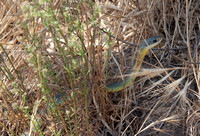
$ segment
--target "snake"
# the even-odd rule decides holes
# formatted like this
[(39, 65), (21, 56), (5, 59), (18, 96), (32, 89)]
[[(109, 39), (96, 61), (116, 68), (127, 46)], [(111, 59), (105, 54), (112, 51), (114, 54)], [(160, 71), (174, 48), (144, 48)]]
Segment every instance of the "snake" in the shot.
[[(154, 47), (158, 45), (162, 40), (163, 39), (159, 36), (154, 36), (150, 38), (145, 40), (144, 41), (141, 45), (139, 50), (138, 51), (137, 60), (136, 58), (133, 62), (133, 67), (129, 77), (123, 82), (124, 81), (122, 81), (118, 83), (114, 83), (108, 84), (106, 88), (107, 90), (107, 92), (116, 92), (124, 89), (125, 88), (126, 88), (134, 81), (136, 77), (137, 76), (132, 73), (135, 73), (139, 71), (144, 58), (149, 50)], [(61, 105), (64, 104), (64, 100), (68, 99), (68, 97), (67, 93), (62, 93), (64, 94), (59, 94), (55, 96), (54, 97), (55, 102), (57, 105)], [(51, 102), (51, 104), (47, 106), (46, 111), (47, 114), (49, 114), (49, 111), (50, 105), (52, 109), (53, 108), (56, 106)], [(43, 109), (38, 109), (39, 113), (40, 114), (44, 115), (45, 111), (41, 110)], [(19, 136), (26, 136), (30, 134), (28, 133), (30, 132), (26, 131), (24, 133)], [(42, 119), (38, 118), (38, 121), (41, 122), (41, 120)]]
[(137, 59), (134, 59), (133, 63), (133, 67), (129, 77), (123, 81), (122, 81), (118, 83), (112, 83), (108, 84), (106, 88), (107, 92), (116, 92), (124, 89), (125, 88), (126, 88), (131, 85), (131, 84), (135, 79), (136, 77), (137, 76), (132, 73), (137, 73), (139, 71), (144, 58), (149, 50), (158, 45), (162, 40), (163, 39), (159, 36), (154, 36), (150, 38), (145, 40), (144, 41), (140, 46), (140, 48), (138, 52)]
[[(137, 60), (136, 58), (133, 62), (133, 66), (132, 71), (130, 74), (130, 75), (124, 82), (122, 81), (118, 83), (114, 83), (108, 84), (107, 88), (106, 86), (107, 92), (116, 92), (128, 87), (134, 81), (136, 77), (137, 76), (132, 73), (137, 73), (139, 71), (144, 58), (149, 50), (158, 45), (162, 40), (163, 39), (159, 36), (154, 36), (150, 38), (145, 40), (144, 41), (141, 45), (139, 51), (138, 50)], [(55, 102), (59, 105), (63, 104), (65, 102), (61, 99), (67, 99), (67, 93), (65, 93), (61, 95), (60, 94), (56, 95), (54, 99), (55, 99)]]

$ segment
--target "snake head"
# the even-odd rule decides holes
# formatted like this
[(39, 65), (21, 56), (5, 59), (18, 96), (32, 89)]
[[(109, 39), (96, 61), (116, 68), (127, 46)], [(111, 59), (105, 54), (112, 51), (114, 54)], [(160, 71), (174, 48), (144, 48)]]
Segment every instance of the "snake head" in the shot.
[(141, 50), (145, 49), (148, 50), (158, 45), (162, 40), (163, 39), (159, 36), (154, 36), (150, 38), (145, 40), (142, 44), (140, 48)]

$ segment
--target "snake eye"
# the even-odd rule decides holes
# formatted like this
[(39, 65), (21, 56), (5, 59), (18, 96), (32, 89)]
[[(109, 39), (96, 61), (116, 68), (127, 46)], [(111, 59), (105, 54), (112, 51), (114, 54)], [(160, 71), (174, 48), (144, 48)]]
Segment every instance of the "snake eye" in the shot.
[(155, 43), (159, 40), (155, 39), (154, 38), (153, 43)]

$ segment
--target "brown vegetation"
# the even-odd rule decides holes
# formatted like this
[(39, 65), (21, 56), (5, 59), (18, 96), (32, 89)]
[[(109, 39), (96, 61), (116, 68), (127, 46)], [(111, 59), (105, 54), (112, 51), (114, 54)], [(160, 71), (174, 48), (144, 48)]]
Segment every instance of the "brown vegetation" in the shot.
[[(37, 2), (20, 0), (1, 0), (0, 5), (0, 43), (1, 47), (0, 76), (1, 80), (0, 101), (0, 135), (19, 135), (23, 134), (42, 135), (132, 135), (144, 136), (151, 135), (188, 135), (195, 136), (199, 134), (200, 130), (200, 120), (199, 116), (200, 100), (199, 50), (200, 42), (200, 2), (197, 0), (190, 1), (186, 0), (138, 0), (89, 0), (84, 2), (73, 0), (53, 0), (50, 2), (43, 3), (39, 0)], [(114, 93), (107, 93), (105, 87), (106, 84), (119, 81), (129, 73), (132, 67), (133, 60), (137, 54), (138, 49), (137, 46), (145, 39), (155, 35), (163, 36), (163, 41), (159, 48), (152, 49), (145, 58), (137, 78), (131, 86), (121, 91)], [(63, 102), (59, 103), (54, 100), (61, 95)], [(136, 44), (136, 46), (126, 44), (118, 40), (120, 39), (127, 42)], [(50, 105), (54, 105), (52, 109)]]

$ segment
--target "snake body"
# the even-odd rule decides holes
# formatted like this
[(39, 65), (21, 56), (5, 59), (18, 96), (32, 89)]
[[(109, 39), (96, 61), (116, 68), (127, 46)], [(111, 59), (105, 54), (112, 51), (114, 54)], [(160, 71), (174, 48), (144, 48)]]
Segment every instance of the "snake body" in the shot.
[(139, 70), (141, 66), (143, 60), (148, 51), (152, 48), (158, 45), (162, 40), (162, 38), (158, 36), (154, 36), (146, 40), (141, 44), (137, 57), (138, 58), (134, 60), (133, 65), (132, 72), (131, 72), (129, 77), (124, 81), (122, 81), (118, 83), (114, 83), (108, 84), (107, 88), (106, 86), (107, 92), (116, 92), (128, 87), (135, 79), (136, 77), (137, 76), (132, 73), (137, 73)]
[[(153, 48), (161, 42), (162, 38), (158, 36), (154, 36), (144, 41), (140, 47), (137, 57), (138, 58), (134, 60), (132, 71), (130, 74), (137, 72), (138, 72), (141, 66), (143, 60), (145, 56), (149, 49)], [(110, 84), (106, 87), (108, 92), (114, 92), (119, 91), (127, 87), (133, 82), (136, 77), (135, 75), (130, 75), (123, 83), (123, 81), (119, 83)], [(68, 99), (68, 97), (67, 93), (63, 93), (65, 94), (59, 94), (54, 97), (56, 105), (62, 105), (64, 102), (63, 98), (64, 99)], [(49, 106), (51, 106), (53, 108), (56, 106), (52, 103), (47, 107), (46, 111), (48, 115), (49, 113)], [(44, 111), (41, 109), (39, 109), (39, 114), (40, 114), (44, 115)], [(24, 134), (20, 135), (21, 136), (25, 136), (29, 134), (28, 131), (25, 131)], [(40, 117), (38, 121), (41, 122), (41, 118)]]

